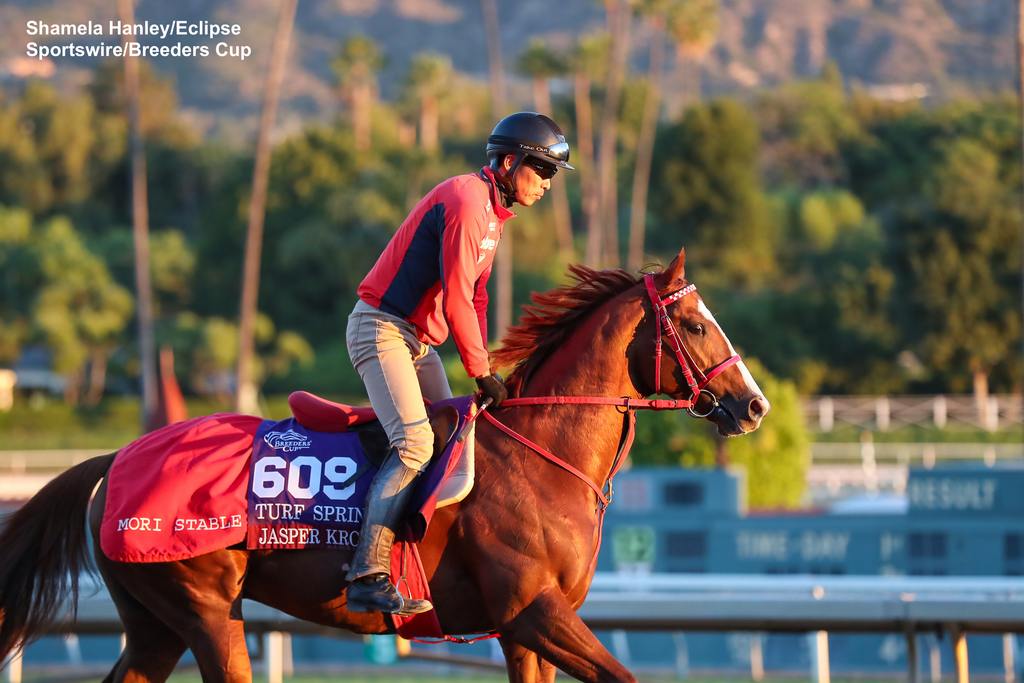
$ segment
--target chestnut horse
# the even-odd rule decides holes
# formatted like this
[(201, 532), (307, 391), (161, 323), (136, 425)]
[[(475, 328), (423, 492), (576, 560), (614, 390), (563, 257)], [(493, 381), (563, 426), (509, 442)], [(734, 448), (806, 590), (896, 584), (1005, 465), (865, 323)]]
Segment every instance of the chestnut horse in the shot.
[[(724, 436), (756, 430), (769, 405), (707, 308), (685, 279), (682, 253), (648, 283), (621, 270), (598, 271), (576, 265), (571, 270), (577, 282), (536, 296), (522, 323), (512, 329), (493, 358), (499, 367), (516, 366), (508, 380), (513, 396), (629, 397), (632, 406), (597, 404), (510, 406), (492, 412), (499, 421), (565, 461), (577, 474), (548, 462), (487, 419), (476, 426), (476, 486), (462, 502), (436, 511), (420, 550), (440, 623), (449, 635), (496, 631), (504, 650), (510, 681), (553, 681), (556, 668), (582, 681), (634, 681), (633, 676), (603, 646), (575, 612), (585, 599), (595, 570), (603, 497), (595, 483), (607, 484), (636, 407), (657, 390), (679, 400), (694, 397), (693, 375), (703, 378), (700, 400), (718, 403), (701, 409)], [(163, 681), (187, 648), (192, 650), (205, 681), (247, 681), (252, 678), (241, 613), (242, 597), (259, 601), (304, 620), (363, 633), (390, 633), (390, 621), (378, 613), (350, 613), (345, 607), (344, 550), (254, 551), (233, 547), (186, 560), (160, 563), (116, 563), (94, 551), (95, 558), (125, 627), (126, 645), (107, 681)], [(106, 493), (101, 484), (89, 509), (90, 494), (117, 454), (93, 458), (61, 474), (8, 519), (0, 537), (0, 659), (51, 626), (65, 600), (76, 598), (76, 576), (87, 567), (86, 518), (96, 540)], [(663, 339), (672, 347), (661, 359)]]

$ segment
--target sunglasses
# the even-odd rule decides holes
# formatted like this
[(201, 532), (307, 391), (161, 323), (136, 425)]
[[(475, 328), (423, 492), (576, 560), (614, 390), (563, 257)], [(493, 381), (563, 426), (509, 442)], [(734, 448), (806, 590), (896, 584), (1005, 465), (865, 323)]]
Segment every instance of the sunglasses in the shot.
[(547, 180), (555, 176), (558, 171), (558, 167), (529, 157), (522, 162), (535, 171), (541, 179)]

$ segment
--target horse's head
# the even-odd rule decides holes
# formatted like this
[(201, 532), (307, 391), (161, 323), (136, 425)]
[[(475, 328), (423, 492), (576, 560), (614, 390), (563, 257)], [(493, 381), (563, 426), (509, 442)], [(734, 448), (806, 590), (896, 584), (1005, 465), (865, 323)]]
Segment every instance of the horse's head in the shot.
[(685, 253), (682, 249), (665, 271), (645, 278), (645, 315), (629, 348), (630, 375), (634, 385), (646, 394), (663, 393), (678, 399), (696, 398), (696, 405), (690, 411), (694, 416), (707, 418), (716, 425), (720, 434), (730, 436), (754, 431), (770, 409), (770, 405), (722, 329), (693, 286), (684, 278)]

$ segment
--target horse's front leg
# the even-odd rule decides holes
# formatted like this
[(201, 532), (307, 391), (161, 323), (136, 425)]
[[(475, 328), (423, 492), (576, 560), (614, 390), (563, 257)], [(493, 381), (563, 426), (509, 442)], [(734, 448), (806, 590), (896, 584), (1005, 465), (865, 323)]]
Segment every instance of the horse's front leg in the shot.
[(541, 658), (534, 652), (514, 641), (504, 638), (500, 638), (500, 643), (505, 656), (506, 666), (510, 683), (553, 683), (557, 670), (552, 664)]
[[(503, 641), (510, 641), (528, 650), (577, 679), (591, 683), (608, 682), (635, 683), (635, 678), (599, 641), (576, 613), (564, 595), (554, 586), (541, 591), (522, 609), (498, 627)], [(510, 680), (532, 680), (513, 678), (513, 666), (509, 665)], [(523, 656), (521, 662), (529, 659)]]

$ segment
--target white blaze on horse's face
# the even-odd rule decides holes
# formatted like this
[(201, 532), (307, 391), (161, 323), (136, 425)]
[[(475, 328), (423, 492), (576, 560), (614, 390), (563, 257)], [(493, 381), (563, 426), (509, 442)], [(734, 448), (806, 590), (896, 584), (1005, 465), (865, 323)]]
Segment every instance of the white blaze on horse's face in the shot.
[[(719, 398), (743, 432), (749, 432), (755, 430), (770, 409), (770, 405), (743, 361), (739, 360), (734, 367), (740, 373), (746, 395), (739, 404), (730, 401), (728, 395)], [(737, 354), (730, 340), (702, 299), (698, 296), (696, 309), (698, 314), (705, 319), (707, 325), (716, 330), (726, 344), (728, 356), (732, 356)]]

